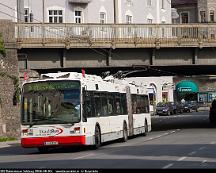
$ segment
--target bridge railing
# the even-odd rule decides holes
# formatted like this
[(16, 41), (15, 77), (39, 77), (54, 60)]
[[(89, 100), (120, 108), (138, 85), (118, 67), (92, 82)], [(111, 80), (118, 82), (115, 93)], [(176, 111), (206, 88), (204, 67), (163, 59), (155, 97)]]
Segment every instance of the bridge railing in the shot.
[(23, 47), (45, 46), (50, 47), (90, 47), (88, 46), (95, 47), (185, 47), (189, 46), (194, 47), (209, 47), (216, 46), (216, 24), (188, 24), (184, 25), (178, 24), (131, 24), (130, 25), (124, 24), (119, 24), (115, 25), (111, 24), (75, 24), (67, 23), (63, 24), (37, 23), (20, 23), (16, 25), (16, 34), (17, 40), (20, 46)]

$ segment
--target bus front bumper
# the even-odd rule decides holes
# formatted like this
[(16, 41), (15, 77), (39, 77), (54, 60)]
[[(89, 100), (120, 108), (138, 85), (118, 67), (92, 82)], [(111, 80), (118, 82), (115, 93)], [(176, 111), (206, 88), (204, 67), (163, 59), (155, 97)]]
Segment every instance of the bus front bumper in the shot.
[(48, 147), (71, 145), (84, 145), (86, 144), (86, 140), (85, 136), (57, 136), (50, 136), (48, 137), (34, 137), (22, 138), (21, 141), (21, 146), (25, 148), (29, 148), (45, 146)]

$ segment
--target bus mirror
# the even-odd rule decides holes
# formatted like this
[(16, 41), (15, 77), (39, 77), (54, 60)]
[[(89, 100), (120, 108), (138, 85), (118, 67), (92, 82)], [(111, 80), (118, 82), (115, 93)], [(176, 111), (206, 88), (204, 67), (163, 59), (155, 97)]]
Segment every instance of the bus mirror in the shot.
[(84, 112), (83, 115), (83, 122), (87, 122), (87, 116)]
[(83, 92), (87, 90), (87, 86), (85, 85), (86, 86), (82, 87), (82, 90)]

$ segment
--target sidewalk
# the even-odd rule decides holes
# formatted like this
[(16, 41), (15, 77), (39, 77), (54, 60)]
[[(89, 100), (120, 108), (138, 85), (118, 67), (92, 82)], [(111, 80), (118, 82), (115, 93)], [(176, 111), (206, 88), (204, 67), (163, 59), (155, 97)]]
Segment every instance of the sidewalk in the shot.
[(20, 145), (20, 140), (16, 140), (12, 141), (0, 142), (0, 148), (3, 148), (12, 146), (17, 145), (17, 146)]
[(206, 107), (208, 106), (204, 107), (200, 107), (199, 106), (198, 111), (209, 111), (210, 109), (210, 107)]

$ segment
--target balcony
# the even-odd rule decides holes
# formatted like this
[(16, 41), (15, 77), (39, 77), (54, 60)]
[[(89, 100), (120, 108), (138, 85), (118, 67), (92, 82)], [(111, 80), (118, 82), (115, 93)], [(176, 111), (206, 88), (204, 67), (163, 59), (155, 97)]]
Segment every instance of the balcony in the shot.
[(87, 4), (91, 2), (91, 0), (68, 0), (69, 3), (76, 3)]

